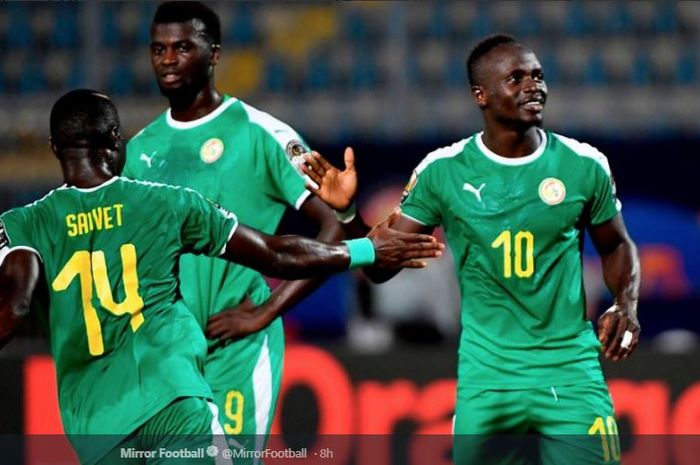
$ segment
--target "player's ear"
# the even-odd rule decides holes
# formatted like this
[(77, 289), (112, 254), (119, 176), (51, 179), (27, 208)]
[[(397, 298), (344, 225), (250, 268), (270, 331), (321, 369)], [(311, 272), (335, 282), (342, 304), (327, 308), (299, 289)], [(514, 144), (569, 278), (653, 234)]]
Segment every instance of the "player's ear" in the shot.
[(221, 46), (218, 44), (211, 44), (211, 50), (210, 65), (215, 66), (218, 64), (220, 57), (221, 50)]
[(484, 108), (487, 104), (487, 94), (485, 90), (482, 86), (478, 85), (471, 85), (471, 91), (472, 97), (477, 105), (481, 108)]
[(51, 137), (49, 139), (49, 144), (52, 151), (57, 157), (58, 155), (58, 148)]

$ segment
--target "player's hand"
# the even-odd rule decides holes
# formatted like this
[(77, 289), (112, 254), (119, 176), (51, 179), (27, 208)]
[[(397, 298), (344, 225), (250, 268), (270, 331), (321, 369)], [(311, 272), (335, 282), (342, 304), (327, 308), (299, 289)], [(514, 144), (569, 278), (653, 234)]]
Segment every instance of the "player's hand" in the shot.
[(401, 268), (424, 268), (428, 262), (420, 259), (439, 257), (444, 249), (444, 245), (431, 235), (423, 234), (408, 233), (396, 230), (391, 227), (402, 215), (398, 208), (386, 219), (374, 227), (367, 235), (373, 242), (375, 250), (375, 264), (380, 267), (392, 269)]
[(357, 175), (354, 164), (354, 153), (352, 148), (348, 147), (344, 153), (345, 170), (341, 171), (332, 165), (316, 151), (305, 155), (305, 163), (299, 167), (318, 187), (307, 183), (307, 188), (337, 212), (345, 212), (352, 204), (357, 191)]
[(268, 319), (265, 317), (264, 308), (256, 306), (248, 297), (245, 300), (235, 307), (223, 311), (209, 318), (205, 332), (206, 337), (210, 339), (219, 339), (227, 342), (241, 339), (248, 335), (261, 330), (269, 323)]
[(634, 309), (624, 308), (616, 304), (605, 311), (598, 321), (598, 336), (601, 343), (604, 356), (608, 359), (616, 361), (626, 358), (633, 352), (638, 344), (641, 328)]

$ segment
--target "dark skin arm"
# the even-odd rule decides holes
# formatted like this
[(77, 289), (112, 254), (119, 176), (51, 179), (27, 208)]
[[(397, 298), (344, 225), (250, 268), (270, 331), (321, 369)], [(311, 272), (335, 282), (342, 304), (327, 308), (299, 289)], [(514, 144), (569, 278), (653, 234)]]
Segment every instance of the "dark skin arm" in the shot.
[(40, 268), (39, 261), (35, 253), (25, 250), (15, 250), (8, 255), (0, 266), (0, 347), (4, 346), (14, 334), (22, 319), (29, 311), (31, 298), (38, 281)]
[[(603, 346), (603, 352), (606, 358), (616, 361), (628, 357), (637, 346), (641, 329), (637, 316), (637, 308), (640, 286), (640, 268), (639, 259), (636, 247), (628, 235), (622, 215), (618, 214), (611, 220), (600, 225), (592, 226), (588, 228), (592, 240), (601, 258), (604, 279), (607, 286), (614, 295), (614, 305), (601, 316), (598, 321), (598, 337)], [(626, 348), (621, 345), (626, 330), (632, 333), (631, 343)]]
[[(350, 258), (347, 245), (321, 242), (299, 236), (270, 236), (240, 224), (229, 242), (223, 258), (257, 270), (269, 276), (290, 279), (305, 278), (347, 270)], [(387, 223), (374, 228), (369, 235), (375, 250), (375, 264), (380, 267), (393, 268), (409, 267), (418, 268), (424, 267), (425, 263), (420, 259), (440, 256), (444, 247), (431, 236), (407, 234), (393, 230)], [(230, 339), (237, 338), (264, 327), (276, 317), (275, 308), (266, 306), (255, 307), (247, 300), (237, 310), (217, 319), (213, 316), (207, 329), (207, 335), (211, 337), (213, 331)]]
[[(283, 314), (315, 290), (326, 280), (327, 276), (317, 278), (283, 282), (276, 288), (268, 299), (262, 305), (257, 306), (247, 299), (237, 306), (223, 311), (213, 316), (209, 319), (206, 331), (206, 337), (224, 339), (239, 338), (260, 330), (266, 327), (279, 316)], [(343, 239), (343, 232), (331, 209), (317, 197), (313, 196), (302, 204), (300, 211), (309, 219), (321, 227), (316, 239), (321, 241), (332, 242)]]

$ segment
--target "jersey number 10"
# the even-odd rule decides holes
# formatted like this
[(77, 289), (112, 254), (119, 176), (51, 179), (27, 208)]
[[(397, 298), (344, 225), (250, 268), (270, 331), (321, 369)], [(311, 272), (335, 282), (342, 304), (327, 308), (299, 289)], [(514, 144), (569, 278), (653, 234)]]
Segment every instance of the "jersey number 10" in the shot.
[(120, 316), (127, 313), (131, 315), (130, 323), (132, 331), (136, 332), (144, 321), (142, 311), (144, 303), (138, 292), (138, 282), (136, 250), (134, 244), (123, 244), (120, 249), (123, 271), (122, 279), (124, 284), (125, 298), (122, 303), (115, 303), (113, 297), (109, 280), (104, 252), (83, 250), (75, 252), (52, 283), (53, 291), (60, 292), (66, 290), (75, 278), (79, 277), (84, 318), (86, 326), (89, 351), (91, 355), (98, 356), (104, 354), (104, 347), (101, 325), (95, 308), (92, 304), (93, 290), (93, 284), (97, 294), (98, 298), (102, 307), (115, 315)]
[[(519, 231), (512, 238), (512, 233), (508, 230), (503, 230), (491, 244), (492, 248), (496, 248), (503, 247), (503, 274), (506, 279), (512, 277), (513, 269), (517, 278), (528, 278), (534, 274), (534, 235), (528, 231)], [(514, 248), (514, 257), (512, 252)]]

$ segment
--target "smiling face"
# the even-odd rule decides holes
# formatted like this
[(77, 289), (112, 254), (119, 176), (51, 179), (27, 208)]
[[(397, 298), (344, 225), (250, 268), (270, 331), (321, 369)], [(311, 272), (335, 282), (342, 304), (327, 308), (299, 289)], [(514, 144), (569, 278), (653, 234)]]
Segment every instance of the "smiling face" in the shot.
[(170, 99), (196, 94), (209, 84), (215, 66), (219, 58), (219, 47), (210, 43), (206, 38), (203, 22), (195, 19), (187, 22), (175, 23), (153, 24), (151, 31), (151, 63), (161, 92)]
[(490, 118), (508, 125), (516, 125), (520, 127), (540, 126), (543, 118), (542, 114), (547, 96), (547, 90), (541, 65), (533, 52), (516, 43), (508, 43), (496, 47), (481, 58), (477, 64), (476, 82), (472, 87), (472, 95), (484, 113), (484, 118)]

